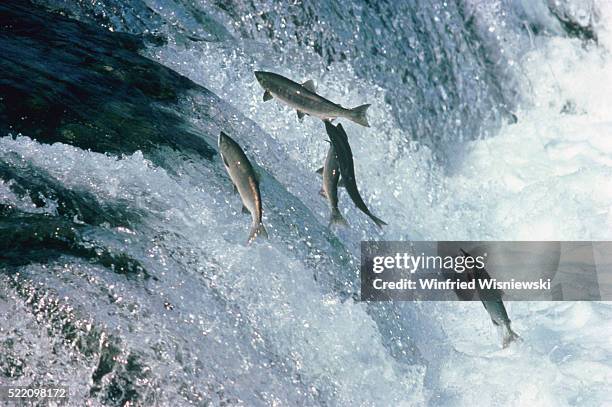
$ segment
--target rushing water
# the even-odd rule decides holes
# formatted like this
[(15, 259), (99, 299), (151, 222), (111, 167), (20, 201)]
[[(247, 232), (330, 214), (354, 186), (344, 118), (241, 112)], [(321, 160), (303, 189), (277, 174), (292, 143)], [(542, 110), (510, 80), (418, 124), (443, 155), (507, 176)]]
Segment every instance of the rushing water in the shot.
[[(0, 227), (3, 233), (0, 281), (0, 382), (70, 385), (73, 405), (190, 405), (562, 405), (599, 405), (612, 403), (612, 341), (612, 308), (606, 303), (509, 303), (509, 313), (524, 341), (504, 351), (481, 304), (433, 303), (366, 304), (355, 301), (360, 240), (611, 239), (612, 153), (611, 7), (605, 2), (549, 1), (264, 1), (81, 1), (39, 0), (36, 6), (9, 2), (2, 11), (3, 83), (0, 149)], [(310, 117), (299, 123), (295, 112), (275, 101), (262, 102), (263, 92), (252, 73), (257, 69), (270, 70), (300, 81), (313, 79), (322, 95), (351, 107), (370, 102), (369, 129), (344, 121), (354, 152), (358, 185), (372, 211), (390, 224), (380, 231), (340, 193), (340, 207), (351, 228), (328, 230), (328, 206), (318, 193), (322, 181), (315, 173), (327, 151), (323, 123)], [(242, 212), (215, 149), (220, 129), (233, 136), (260, 167), (264, 218), (271, 240), (245, 246), (249, 220)]]

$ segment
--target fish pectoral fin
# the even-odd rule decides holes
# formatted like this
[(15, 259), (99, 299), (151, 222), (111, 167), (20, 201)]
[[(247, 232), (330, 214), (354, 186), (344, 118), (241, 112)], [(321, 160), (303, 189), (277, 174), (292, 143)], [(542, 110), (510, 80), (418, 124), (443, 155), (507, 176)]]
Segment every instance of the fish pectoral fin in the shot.
[(266, 90), (263, 95), (263, 101), (265, 102), (269, 100), (273, 99), (273, 98), (272, 94), (268, 91)]
[(295, 111), (297, 112), (297, 116), (300, 121), (302, 121), (305, 115), (305, 113), (299, 110)]
[(237, 187), (235, 186), (237, 185), (233, 185), (233, 190), (234, 194), (238, 194), (239, 192)]
[(316, 87), (313, 80), (308, 80), (303, 83), (302, 84), (303, 87), (310, 91), (314, 93), (316, 93)]
[(327, 195), (324, 189), (322, 187), (319, 192), (319, 195), (323, 196), (321, 197), (327, 198)]
[(241, 210), (243, 214), (250, 214), (250, 212), (247, 207), (243, 205)]
[(317, 169), (315, 172), (320, 175), (322, 175), (324, 170), (324, 167), (320, 167), (322, 168)]

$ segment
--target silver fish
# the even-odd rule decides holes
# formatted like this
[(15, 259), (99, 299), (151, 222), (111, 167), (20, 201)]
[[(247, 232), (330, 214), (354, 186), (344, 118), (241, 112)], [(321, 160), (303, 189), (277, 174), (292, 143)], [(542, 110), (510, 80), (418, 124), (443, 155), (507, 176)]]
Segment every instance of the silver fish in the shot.
[(348, 141), (348, 137), (341, 124), (335, 126), (328, 121), (325, 122), (326, 131), (335, 150), (339, 165), (340, 173), (344, 181), (347, 192), (357, 207), (374, 221), (377, 226), (382, 228), (383, 225), (388, 225), (384, 221), (372, 214), (361, 197), (356, 184), (352, 152)]
[(371, 104), (365, 104), (351, 109), (347, 109), (317, 94), (315, 88), (314, 83), (310, 80), (302, 84), (297, 83), (285, 77), (274, 73), (262, 71), (255, 71), (255, 75), (258, 81), (265, 90), (263, 100), (266, 101), (275, 97), (297, 110), (298, 119), (302, 119), (305, 114), (317, 117), (323, 120), (332, 120), (339, 117), (343, 117), (348, 119), (365, 127), (370, 127), (365, 113)]
[[(503, 293), (499, 290), (495, 289), (484, 289), (480, 288), (479, 284), (476, 284), (478, 295), (485, 309), (488, 313), (494, 325), (502, 330), (503, 336), (502, 344), (503, 348), (507, 348), (511, 343), (521, 338), (511, 328), (511, 322), (506, 309), (502, 300)], [(489, 280), (492, 278), (485, 269), (474, 268), (469, 270), (471, 278), (478, 280)], [(464, 257), (472, 256), (462, 249), (460, 250)]]
[(340, 175), (339, 166), (335, 150), (331, 142), (325, 161), (322, 173), (323, 179), (323, 186), (321, 194), (325, 196), (329, 202), (331, 208), (331, 212), (329, 226), (336, 224), (348, 226), (347, 222), (343, 217), (338, 208), (338, 186)]
[[(344, 188), (346, 187), (344, 181), (344, 179), (340, 176), (337, 184), (338, 188)], [(323, 176), (324, 168), (325, 167), (320, 167), (315, 171), (318, 175)], [(336, 159), (337, 161), (337, 158)]]
[(489, 314), (494, 325), (502, 329), (503, 335), (502, 344), (503, 348), (507, 348), (512, 342), (516, 341), (520, 337), (511, 328), (511, 322), (509, 318), (503, 302), (500, 298), (495, 300), (482, 300), (482, 303)]
[(223, 132), (221, 132), (218, 139), (219, 149), (225, 167), (236, 189), (240, 195), (243, 205), (243, 211), (249, 211), (252, 217), (252, 223), (247, 243), (251, 243), (256, 237), (260, 235), (267, 238), (268, 234), (262, 222), (262, 204), (259, 186), (259, 181), (257, 175), (250, 162), (239, 145), (233, 139)]

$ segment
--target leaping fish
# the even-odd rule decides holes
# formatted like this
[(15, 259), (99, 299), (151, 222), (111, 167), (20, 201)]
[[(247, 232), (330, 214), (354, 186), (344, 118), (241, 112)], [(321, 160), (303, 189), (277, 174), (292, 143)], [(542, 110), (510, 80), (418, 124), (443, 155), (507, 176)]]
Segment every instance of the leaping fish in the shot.
[[(511, 322), (504, 304), (502, 300), (502, 294), (501, 290), (480, 288), (478, 281), (476, 285), (479, 297), (485, 309), (488, 313), (494, 325), (502, 330), (503, 337), (502, 342), (503, 348), (506, 348), (513, 342), (520, 339), (519, 335), (511, 329)], [(475, 268), (470, 270), (469, 269), (470, 277), (476, 280), (490, 280), (491, 277), (485, 268), (479, 269)], [(461, 254), (465, 257), (471, 257), (471, 255), (464, 250), (460, 249)]]
[(236, 189), (240, 195), (243, 205), (243, 212), (248, 211), (252, 217), (252, 223), (247, 243), (251, 243), (256, 237), (260, 235), (267, 238), (268, 234), (262, 222), (262, 203), (260, 194), (258, 177), (250, 162), (239, 145), (233, 139), (223, 132), (221, 132), (218, 139), (219, 151), (226, 169)]
[(327, 198), (331, 208), (331, 212), (329, 226), (336, 224), (348, 226), (347, 222), (343, 217), (338, 208), (338, 190), (340, 175), (339, 165), (336, 153), (333, 144), (330, 143), (329, 148), (322, 171), (323, 181), (323, 187), (320, 193)]
[(312, 80), (307, 81), (302, 84), (297, 83), (283, 76), (271, 72), (259, 71), (255, 71), (255, 75), (258, 81), (265, 90), (263, 100), (267, 101), (275, 97), (297, 110), (298, 119), (302, 119), (306, 114), (320, 118), (323, 120), (332, 120), (339, 117), (343, 117), (348, 119), (365, 127), (370, 127), (365, 113), (371, 104), (366, 104), (350, 109), (345, 108), (317, 94)]
[(336, 152), (341, 176), (344, 181), (346, 190), (353, 201), (358, 208), (372, 219), (379, 228), (384, 225), (388, 225), (384, 221), (372, 214), (361, 197), (356, 184), (352, 151), (348, 142), (348, 137), (341, 124), (335, 126), (328, 121), (324, 121), (326, 130), (332, 145)]

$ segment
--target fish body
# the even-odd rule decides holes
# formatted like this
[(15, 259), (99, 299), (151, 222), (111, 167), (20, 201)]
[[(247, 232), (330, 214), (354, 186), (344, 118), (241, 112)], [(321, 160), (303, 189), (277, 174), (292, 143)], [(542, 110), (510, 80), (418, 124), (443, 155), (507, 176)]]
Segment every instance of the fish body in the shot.
[(343, 178), (346, 190), (356, 206), (363, 212), (373, 220), (378, 227), (382, 227), (384, 225), (388, 225), (384, 221), (372, 214), (363, 200), (358, 190), (355, 179), (354, 165), (352, 153), (350, 146), (348, 142), (348, 137), (341, 124), (334, 126), (330, 121), (325, 121), (326, 130), (336, 154), (341, 176)]
[(343, 217), (338, 208), (338, 185), (340, 177), (340, 173), (339, 166), (335, 150), (331, 142), (329, 148), (325, 161), (322, 173), (323, 179), (323, 191), (330, 205), (331, 211), (329, 226), (336, 224), (347, 226), (348, 225), (346, 221)]
[(308, 81), (303, 84), (300, 84), (285, 77), (271, 72), (259, 71), (255, 71), (255, 75), (258, 81), (265, 91), (263, 100), (266, 101), (274, 97), (282, 101), (288, 105), (296, 109), (300, 119), (306, 114), (325, 120), (332, 120), (339, 117), (343, 117), (355, 122), (366, 127), (369, 127), (366, 114), (369, 104), (365, 104), (352, 109), (345, 108), (317, 94), (312, 81)]
[(262, 222), (262, 214), (263, 210), (258, 177), (252, 165), (239, 145), (233, 139), (223, 132), (221, 132), (218, 141), (220, 154), (223, 160), (224, 165), (232, 181), (242, 200), (243, 206), (251, 214), (252, 220), (251, 228), (248, 239), (248, 244), (258, 236), (268, 237), (267, 232)]
[[(503, 348), (508, 347), (513, 342), (519, 339), (519, 335), (514, 332), (511, 327), (511, 322), (504, 304), (502, 300), (503, 292), (497, 289), (487, 289), (481, 288), (480, 284), (476, 284), (476, 290), (481, 301), (485, 309), (488, 313), (494, 325), (501, 329), (503, 335), (502, 344)], [(491, 277), (485, 268), (480, 269), (474, 268), (470, 270), (470, 277), (477, 280), (490, 280)], [(471, 255), (462, 249), (460, 249), (461, 253), (466, 257)]]
[(503, 336), (502, 343), (503, 348), (506, 348), (513, 342), (520, 338), (512, 329), (510, 320), (503, 302), (500, 298), (495, 300), (482, 300), (482, 303), (486, 310), (489, 314), (494, 325), (500, 328)]

